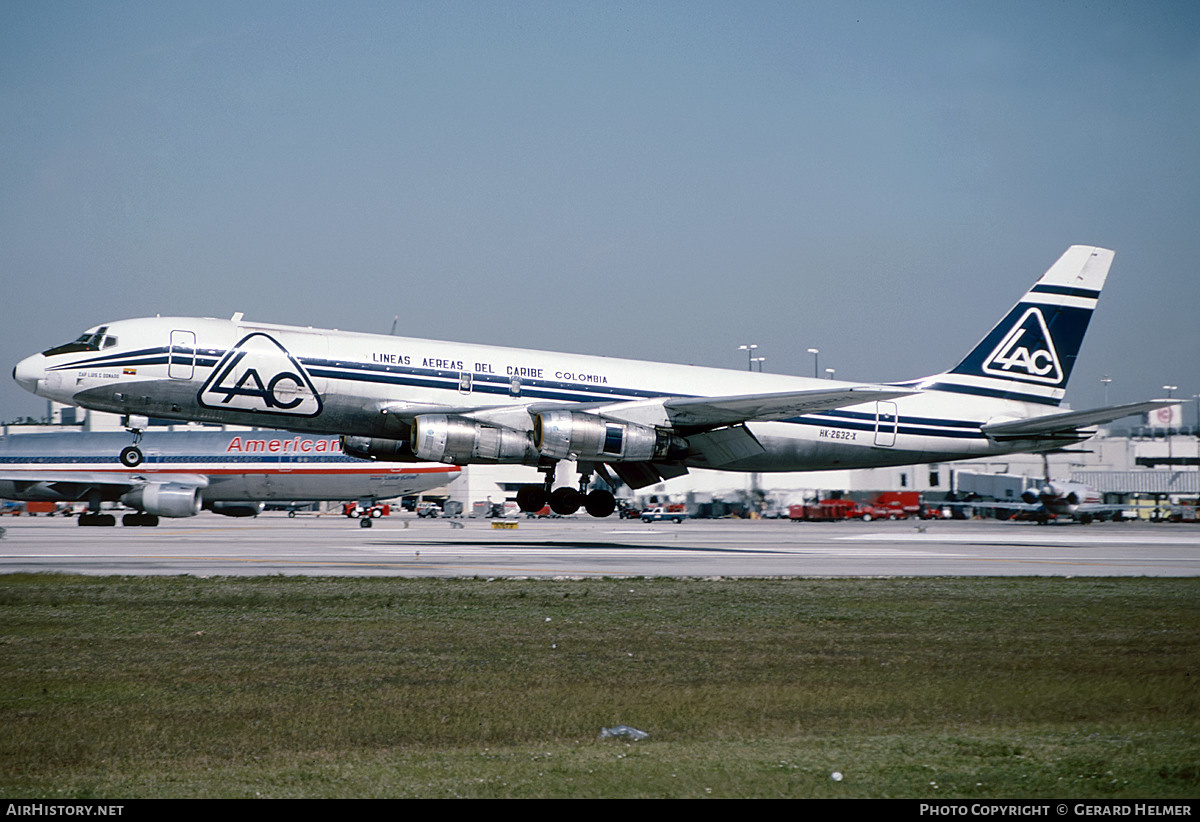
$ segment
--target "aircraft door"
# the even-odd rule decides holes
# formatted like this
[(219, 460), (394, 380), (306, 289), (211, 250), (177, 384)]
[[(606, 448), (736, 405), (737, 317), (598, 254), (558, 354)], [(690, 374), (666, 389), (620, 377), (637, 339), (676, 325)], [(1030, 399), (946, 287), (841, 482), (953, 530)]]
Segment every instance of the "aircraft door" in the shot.
[(170, 344), (168, 354), (168, 377), (172, 379), (189, 380), (193, 378), (195, 366), (195, 350), (196, 338), (194, 332), (186, 330), (172, 330), (170, 336)]
[(898, 424), (898, 411), (896, 403), (892, 401), (877, 401), (874, 445), (885, 447), (895, 447)]

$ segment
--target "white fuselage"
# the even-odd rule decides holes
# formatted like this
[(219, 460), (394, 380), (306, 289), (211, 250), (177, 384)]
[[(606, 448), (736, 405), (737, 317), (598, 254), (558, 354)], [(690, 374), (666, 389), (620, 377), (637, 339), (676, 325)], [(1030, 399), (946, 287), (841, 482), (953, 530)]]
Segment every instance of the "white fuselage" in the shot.
[[(421, 413), (461, 413), (473, 409), (652, 401), (656, 398), (755, 395), (854, 385), (828, 380), (379, 335), (198, 318), (149, 318), (112, 322), (102, 329), (112, 342), (92, 350), (34, 355), (17, 366), (13, 375), (31, 391), (58, 401), (121, 414), (276, 427), (301, 432), (379, 437), (406, 437), (413, 415)], [(768, 422), (748, 422), (747, 427), (762, 445), (762, 451), (716, 464), (704, 459), (686, 459), (688, 465), (747, 471), (795, 471), (933, 462), (1034, 449), (1039, 443), (1022, 441), (994, 442), (979, 429), (985, 422), (1049, 414), (1053, 405), (929, 389), (906, 396)], [(530, 429), (531, 416), (507, 414), (499, 422), (507, 428)], [(921, 380), (903, 385), (923, 389)]]

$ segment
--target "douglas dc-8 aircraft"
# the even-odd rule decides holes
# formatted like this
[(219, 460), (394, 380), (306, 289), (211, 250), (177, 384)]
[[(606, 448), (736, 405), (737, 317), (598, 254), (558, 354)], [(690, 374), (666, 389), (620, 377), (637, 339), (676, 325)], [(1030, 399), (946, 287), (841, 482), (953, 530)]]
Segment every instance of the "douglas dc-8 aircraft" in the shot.
[[(616, 501), (605, 489), (584, 494), (595, 471), (615, 488), (609, 469), (634, 489), (687, 473), (690, 466), (752, 473), (854, 468), (943, 461), (1054, 448), (1088, 438), (1098, 424), (1170, 403), (1155, 401), (1077, 412), (1057, 410), (1114, 253), (1100, 248), (1072, 246), (957, 367), (923, 379), (876, 385), (247, 322), (237, 313), (230, 320), (159, 317), (112, 322), (89, 330), (75, 341), (27, 358), (14, 368), (14, 377), (25, 389), (60, 402), (128, 415), (135, 441), (120, 456), (131, 468), (143, 460), (136, 438), (146, 416), (274, 427), (342, 436), (345, 452), (371, 460), (536, 464), (545, 481), (521, 487), (517, 500), (522, 510), (573, 513), (582, 504), (593, 517), (612, 514)], [(563, 460), (576, 461), (580, 486), (554, 488), (555, 467)]]
[(380, 467), (343, 455), (338, 437), (282, 436), (276, 431), (191, 431), (146, 433), (141, 445), (142, 461), (134, 469), (118, 462), (118, 451), (129, 439), (127, 434), (117, 431), (22, 434), (0, 437), (0, 498), (29, 501), (87, 501), (90, 509), (79, 517), (79, 525), (114, 525), (115, 517), (100, 513), (100, 503), (119, 500), (139, 512), (123, 516), (124, 526), (158, 525), (158, 518), (196, 516), (202, 506), (231, 517), (257, 514), (265, 501), (379, 500), (414, 494), (447, 484), (457, 478), (461, 469), (448, 465), (413, 465)]

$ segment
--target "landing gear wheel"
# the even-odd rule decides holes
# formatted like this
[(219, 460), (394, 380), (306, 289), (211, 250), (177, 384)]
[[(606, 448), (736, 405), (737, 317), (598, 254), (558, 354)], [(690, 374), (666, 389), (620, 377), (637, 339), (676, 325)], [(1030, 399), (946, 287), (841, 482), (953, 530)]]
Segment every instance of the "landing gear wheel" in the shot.
[(615, 511), (616, 503), (614, 496), (608, 491), (597, 489), (589, 493), (584, 499), (584, 506), (588, 514), (594, 517), (601, 518), (607, 517)]
[(516, 501), (521, 511), (525, 513), (536, 513), (546, 506), (549, 496), (543, 487), (538, 485), (523, 485), (517, 490)]
[(552, 511), (562, 516), (567, 516), (576, 513), (583, 502), (583, 496), (575, 489), (568, 487), (561, 487), (551, 492), (549, 503)]
[(139, 448), (135, 446), (128, 446), (121, 451), (119, 456), (121, 463), (127, 467), (132, 468), (136, 467), (142, 463), (143, 459), (143, 455)]
[(363, 517), (359, 521), (360, 528), (369, 528), (373, 527), (373, 521), (368, 517)]

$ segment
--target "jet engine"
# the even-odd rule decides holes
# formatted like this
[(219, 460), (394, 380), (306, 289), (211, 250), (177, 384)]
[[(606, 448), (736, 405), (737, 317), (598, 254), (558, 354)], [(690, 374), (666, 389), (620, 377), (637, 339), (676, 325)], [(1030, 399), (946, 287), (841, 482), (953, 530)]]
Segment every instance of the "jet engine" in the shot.
[(602, 462), (668, 460), (684, 459), (689, 447), (683, 439), (648, 426), (610, 421), (595, 415), (564, 410), (543, 412), (534, 417), (534, 444), (543, 456), (560, 459), (572, 456), (578, 459)]
[(412, 432), (413, 453), (421, 460), (454, 464), (485, 463), (521, 463), (536, 464), (538, 457), (527, 432), (485, 425), (469, 419), (438, 414), (417, 416), (413, 421)]
[(376, 438), (359, 436), (348, 436), (342, 435), (341, 442), (343, 453), (354, 458), (385, 462), (416, 462), (417, 458), (413, 452), (411, 441), (404, 439)]
[(195, 486), (172, 483), (150, 483), (127, 492), (120, 499), (122, 503), (151, 515), (177, 518), (196, 516), (201, 508), (201, 490)]

